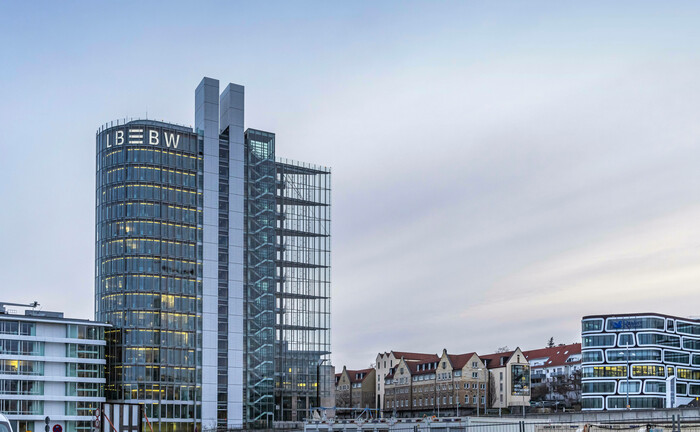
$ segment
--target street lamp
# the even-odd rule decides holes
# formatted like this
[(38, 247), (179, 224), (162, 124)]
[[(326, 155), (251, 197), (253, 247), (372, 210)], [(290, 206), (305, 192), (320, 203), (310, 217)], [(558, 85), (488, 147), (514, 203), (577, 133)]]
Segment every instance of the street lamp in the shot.
[(620, 355), (625, 355), (626, 363), (626, 406), (628, 410), (630, 409), (629, 390), (629, 377), (631, 373), (630, 368), (630, 358), (629, 345), (629, 341), (627, 341), (626, 346), (626, 353), (620, 352)]

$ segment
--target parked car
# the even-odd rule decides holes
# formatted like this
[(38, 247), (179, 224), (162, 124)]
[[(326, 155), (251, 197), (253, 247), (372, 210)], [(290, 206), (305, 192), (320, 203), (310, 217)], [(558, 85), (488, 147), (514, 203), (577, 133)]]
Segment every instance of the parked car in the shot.
[(7, 417), (2, 414), (0, 414), (0, 432), (13, 432), (12, 429), (11, 425)]

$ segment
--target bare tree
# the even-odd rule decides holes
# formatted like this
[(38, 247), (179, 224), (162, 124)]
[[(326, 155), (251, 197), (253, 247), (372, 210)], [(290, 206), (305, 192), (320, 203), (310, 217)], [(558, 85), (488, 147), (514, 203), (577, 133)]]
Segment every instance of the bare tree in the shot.
[(490, 407), (493, 407), (498, 401), (498, 395), (496, 391), (496, 386), (495, 379), (494, 375), (490, 374), (488, 388), (489, 395)]
[(509, 347), (507, 346), (503, 346), (498, 348), (497, 347), (496, 353), (503, 353), (511, 351)]

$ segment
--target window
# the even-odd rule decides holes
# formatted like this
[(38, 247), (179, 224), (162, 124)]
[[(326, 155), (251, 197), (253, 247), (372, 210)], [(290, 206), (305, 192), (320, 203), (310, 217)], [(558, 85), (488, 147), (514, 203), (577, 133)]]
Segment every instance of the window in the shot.
[(598, 381), (596, 382), (585, 382), (581, 384), (581, 390), (583, 394), (596, 393), (612, 394), (615, 393), (615, 388), (616, 384), (615, 381)]
[(603, 399), (601, 398), (582, 398), (582, 408), (585, 409), (602, 409), (602, 405)]
[(472, 378), (478, 378), (478, 372), (472, 372)]
[(602, 351), (584, 351), (582, 354), (582, 362), (585, 363), (589, 363), (602, 362), (603, 360), (603, 355)]
[[(629, 350), (629, 361), (661, 361), (661, 349), (635, 349), (633, 350)], [(627, 349), (617, 349), (608, 349), (606, 353), (609, 362), (627, 362)]]
[(664, 367), (656, 365), (633, 365), (632, 368), (632, 376), (653, 376), (664, 377), (665, 375)]
[(581, 339), (583, 339), (582, 345), (584, 348), (589, 347), (609, 347), (615, 345), (615, 335), (607, 335), (599, 335), (585, 336)]
[(620, 334), (618, 337), (618, 346), (623, 346), (625, 347), (634, 345), (634, 339), (632, 334), (628, 333), (623, 333), (625, 334)]
[(660, 345), (672, 347), (680, 347), (680, 337), (674, 335), (653, 333), (639, 333), (638, 336), (639, 341), (639, 345)]
[(627, 366), (600, 366), (582, 367), (582, 377), (586, 378), (609, 377), (627, 377)]
[(598, 331), (602, 331), (603, 320), (599, 318), (600, 319), (591, 319), (583, 320), (582, 323), (582, 332)]
[[(631, 397), (629, 400), (631, 408), (664, 408), (664, 397)], [(626, 408), (626, 397), (608, 397), (607, 402), (609, 409), (622, 409)]]
[(476, 404), (477, 402), (477, 396), (473, 396), (473, 403)]
[(648, 393), (665, 393), (666, 391), (666, 383), (663, 381), (646, 381), (644, 385), (645, 387), (645, 392)]
[[(639, 381), (629, 381), (629, 393), (639, 393), (641, 388), (641, 382)], [(619, 393), (627, 393), (628, 388), (627, 384), (628, 384), (626, 380), (624, 380), (620, 382), (619, 389)]]
[(469, 403), (469, 395), (465, 395), (464, 398), (464, 403), (467, 404)]
[(700, 370), (694, 369), (682, 368), (678, 367), (680, 368), (677, 368), (677, 378), (683, 379), (700, 380)]
[(690, 354), (681, 352), (669, 351), (664, 351), (664, 361), (668, 363), (672, 363), (687, 364), (690, 362)]
[(680, 320), (677, 324), (677, 332), (687, 334), (700, 335), (700, 324), (695, 324), (680, 322)]

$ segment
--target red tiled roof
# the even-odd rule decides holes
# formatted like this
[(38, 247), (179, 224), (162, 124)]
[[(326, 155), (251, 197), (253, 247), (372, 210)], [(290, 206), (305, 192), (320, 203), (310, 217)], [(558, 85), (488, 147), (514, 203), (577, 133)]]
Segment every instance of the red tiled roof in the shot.
[(560, 366), (568, 364), (573, 364), (580, 363), (580, 360), (576, 362), (567, 362), (567, 360), (571, 355), (581, 354), (581, 344), (579, 343), (565, 345), (526, 351), (522, 352), (528, 360), (541, 359), (545, 358), (547, 359), (543, 365), (539, 366), (533, 366), (534, 368), (543, 367)]
[[(348, 375), (351, 383), (358, 383), (364, 381), (364, 379), (368, 376), (370, 372), (374, 371), (373, 367), (368, 369), (356, 370), (347, 370)], [(356, 375), (364, 373), (363, 377), (360, 379), (356, 378)]]
[(462, 354), (453, 355), (455, 354), (448, 354), (448, 357), (454, 369), (462, 369), (467, 362), (468, 362), (470, 358), (476, 354), (474, 351), (470, 353)]
[(439, 357), (435, 354), (421, 353), (405, 352), (393, 351), (392, 349), (391, 353), (392, 352), (397, 359), (403, 358), (408, 361), (426, 361), (424, 362), (433, 361), (438, 361)]
[[(507, 352), (490, 354), (486, 355), (480, 355), (481, 360), (485, 362), (487, 368), (490, 369), (494, 368), (501, 367), (508, 361), (515, 351), (509, 351)], [(504, 358), (502, 366), (500, 358)]]
[(405, 362), (409, 368), (411, 375), (423, 375), (433, 373), (436, 371), (437, 365), (439, 359), (436, 355), (434, 360), (427, 362)]

